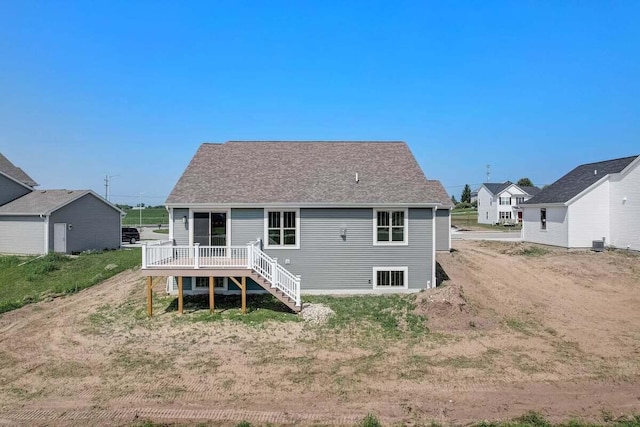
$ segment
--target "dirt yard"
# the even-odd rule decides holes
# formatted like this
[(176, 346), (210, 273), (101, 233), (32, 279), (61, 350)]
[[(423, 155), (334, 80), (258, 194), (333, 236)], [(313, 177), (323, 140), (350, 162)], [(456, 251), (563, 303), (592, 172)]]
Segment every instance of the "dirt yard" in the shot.
[(600, 253), (559, 250), (512, 243), (457, 241), (453, 253), (438, 255), (438, 261), (451, 279), (439, 289), (418, 294), (415, 313), (426, 316), (430, 332), (419, 338), (379, 339), (360, 335), (349, 328), (335, 333), (302, 322), (268, 323), (255, 326), (234, 322), (199, 322), (163, 309), (163, 282), (156, 285), (158, 300), (154, 317), (146, 320), (143, 279), (139, 272), (127, 272), (72, 296), (32, 305), (0, 316), (0, 425), (127, 425), (144, 420), (190, 424), (209, 420), (214, 425), (232, 425), (244, 419), (255, 424), (302, 425), (321, 424), (352, 425), (373, 412), (385, 424), (417, 425), (433, 421), (443, 424), (461, 424), (483, 420), (507, 420), (534, 409), (555, 422), (577, 417), (587, 421), (603, 422), (625, 414), (640, 413), (640, 256), (617, 251)]

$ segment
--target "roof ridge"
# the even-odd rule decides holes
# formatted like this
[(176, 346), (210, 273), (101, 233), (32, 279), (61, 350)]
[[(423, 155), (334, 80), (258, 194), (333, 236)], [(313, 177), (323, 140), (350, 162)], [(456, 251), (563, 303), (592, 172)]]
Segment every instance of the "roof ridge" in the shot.
[(576, 167), (593, 165), (594, 164), (610, 162), (616, 161), (623, 160), (640, 157), (640, 155), (631, 155), (633, 156), (628, 156), (617, 158), (587, 163), (582, 164)]

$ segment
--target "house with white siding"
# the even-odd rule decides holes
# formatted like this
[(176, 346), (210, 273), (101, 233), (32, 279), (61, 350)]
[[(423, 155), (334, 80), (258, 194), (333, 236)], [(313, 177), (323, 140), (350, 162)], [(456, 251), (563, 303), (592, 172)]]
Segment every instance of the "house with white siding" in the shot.
[(405, 142), (356, 142), (232, 141), (202, 144), (166, 200), (169, 217), (169, 241), (167, 245), (143, 247), (142, 271), (148, 278), (148, 293), (154, 276), (169, 277), (167, 292), (178, 294), (180, 311), (183, 294), (209, 294), (211, 307), (215, 293), (235, 293), (270, 292), (296, 312), (301, 308), (300, 296), (304, 293), (347, 294), (397, 292), (411, 292), (435, 287), (435, 251), (450, 249), (450, 218), (451, 200), (439, 181), (427, 179)]
[(514, 224), (522, 222), (522, 212), (519, 206), (540, 192), (540, 188), (533, 186), (519, 186), (509, 181), (502, 183), (484, 183), (477, 191), (477, 201), (478, 223), (483, 224)]
[(537, 195), (522, 205), (523, 215), (522, 241), (572, 248), (591, 248), (594, 241), (604, 241), (606, 246), (640, 251), (640, 155), (580, 165), (544, 189)]
[(30, 255), (48, 254), (49, 252), (74, 253), (90, 250), (114, 249), (120, 247), (121, 233), (121, 216), (125, 213), (90, 190), (40, 190), (35, 188), (38, 184), (21, 169), (16, 166), (0, 153), (0, 253)]

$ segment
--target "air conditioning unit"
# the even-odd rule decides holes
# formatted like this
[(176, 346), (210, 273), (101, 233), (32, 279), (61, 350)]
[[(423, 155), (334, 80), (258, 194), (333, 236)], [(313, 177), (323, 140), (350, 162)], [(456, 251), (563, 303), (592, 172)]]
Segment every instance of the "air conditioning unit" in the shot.
[(605, 243), (604, 240), (593, 240), (592, 243), (592, 250), (597, 252), (601, 252), (604, 251), (605, 247), (604, 248)]

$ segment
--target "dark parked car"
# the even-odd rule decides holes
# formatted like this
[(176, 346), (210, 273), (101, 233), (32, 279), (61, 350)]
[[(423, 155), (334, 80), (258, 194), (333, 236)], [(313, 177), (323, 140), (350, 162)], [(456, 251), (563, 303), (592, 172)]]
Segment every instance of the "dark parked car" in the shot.
[(130, 227), (123, 227), (122, 230), (122, 241), (127, 242), (133, 244), (140, 240), (140, 235), (138, 229)]

